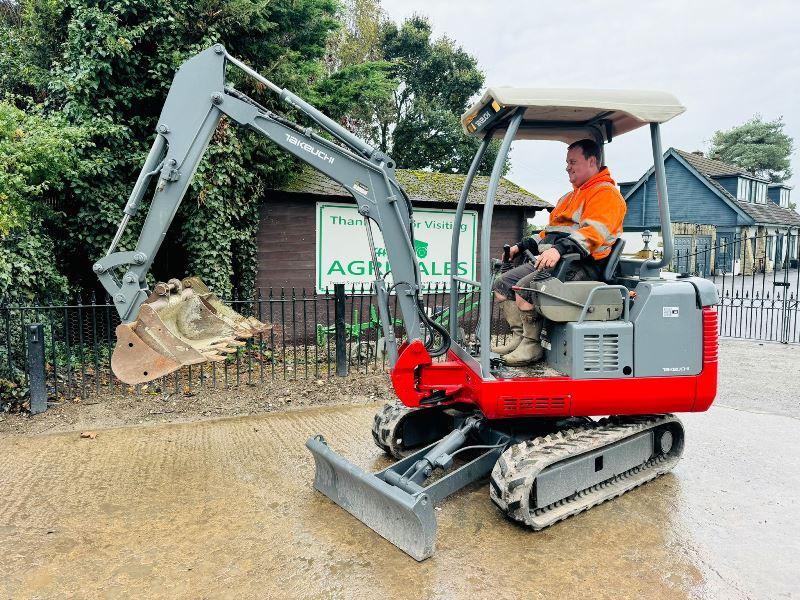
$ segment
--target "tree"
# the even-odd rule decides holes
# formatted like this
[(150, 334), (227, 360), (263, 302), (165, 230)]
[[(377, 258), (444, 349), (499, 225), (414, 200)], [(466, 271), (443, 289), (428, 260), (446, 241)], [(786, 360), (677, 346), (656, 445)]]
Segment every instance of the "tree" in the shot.
[[(384, 23), (381, 41), (385, 58), (396, 65), (400, 84), (393, 95), (392, 112), (377, 113), (381, 147), (390, 151), (399, 165), (406, 168), (427, 169), (450, 173), (466, 173), (481, 140), (464, 134), (460, 122), (460, 116), (469, 107), (470, 101), (483, 87), (484, 77), (477, 65), (477, 60), (448, 38), (431, 39), (431, 26), (427, 18), (416, 15), (405, 21), (398, 27), (392, 23)], [(490, 172), (500, 144), (495, 142), (488, 150), (480, 171), (483, 175)]]
[(330, 37), (326, 59), (326, 63), (331, 74), (347, 67), (364, 63), (383, 60), (383, 53), (381, 47), (381, 29), (387, 18), (380, 5), (380, 0), (342, 0), (337, 15), (338, 19), (342, 24), (342, 28)]
[[(449, 173), (465, 173), (480, 143), (479, 139), (464, 135), (460, 122), (460, 116), (481, 88), (484, 80), (476, 60), (446, 36), (433, 41), (431, 25), (424, 16), (412, 16), (399, 26), (389, 21), (382, 12), (377, 0), (346, 0), (343, 19), (349, 25), (340, 32), (329, 52), (339, 58), (331, 68), (345, 68), (360, 60), (387, 61), (394, 77), (394, 87), (386, 98), (377, 94), (361, 106), (347, 126), (385, 152), (391, 154), (400, 168), (427, 169)], [(490, 171), (500, 143), (492, 143), (480, 171), (485, 174)]]
[(792, 176), (790, 157), (793, 150), (793, 139), (783, 131), (784, 125), (782, 117), (769, 121), (764, 121), (760, 115), (756, 115), (745, 123), (726, 131), (717, 131), (711, 141), (709, 157), (736, 165), (773, 182), (784, 182)]
[[(61, 271), (74, 283), (85, 288), (96, 285), (90, 264), (105, 252), (121, 217), (122, 208), (154, 137), (154, 127), (176, 68), (188, 57), (217, 42), (276, 82), (346, 117), (348, 101), (387, 93), (380, 70), (362, 66), (329, 76), (324, 61), (329, 36), (339, 29), (336, 0), (174, 0), (156, 3), (145, 0), (20, 0), (11, 11), (0, 12), (0, 84), (3, 92), (36, 99), (50, 115), (58, 115), (66, 124), (89, 132), (88, 143), (72, 147), (86, 168), (52, 200), (60, 209), (43, 223), (52, 232)], [(234, 126), (223, 120), (182, 204), (153, 270), (160, 279), (197, 272), (220, 295), (250, 295), (254, 281), (258, 208), (265, 189), (281, 185), (299, 167), (297, 162), (263, 137)], [(275, 97), (266, 96), (256, 83), (230, 72), (234, 85), (272, 109), (283, 110)], [(132, 249), (145, 213), (144, 208), (121, 242), (120, 249)]]

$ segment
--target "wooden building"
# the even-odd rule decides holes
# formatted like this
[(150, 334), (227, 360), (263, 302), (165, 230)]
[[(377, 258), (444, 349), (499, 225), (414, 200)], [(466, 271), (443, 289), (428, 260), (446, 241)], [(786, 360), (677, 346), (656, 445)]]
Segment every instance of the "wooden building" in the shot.
[[(306, 167), (291, 183), (281, 189), (269, 190), (261, 210), (258, 238), (258, 268), (256, 282), (258, 287), (314, 290), (316, 279), (315, 247), (317, 242), (316, 209), (318, 202), (331, 202), (355, 205), (355, 201), (344, 188), (310, 167)], [(552, 209), (552, 204), (501, 177), (494, 207), (491, 242), (493, 255), (500, 256), (504, 243), (515, 243), (522, 238), (526, 223), (538, 210)], [(455, 209), (466, 176), (461, 175), (398, 169), (396, 173), (397, 180), (409, 195), (415, 208)], [(467, 209), (478, 212), (478, 239), (480, 239), (480, 226), (489, 176), (476, 176), (468, 200)]]
[[(694, 253), (703, 264), (677, 266), (682, 270), (695, 270), (703, 274), (723, 270), (729, 273), (752, 272), (754, 256), (764, 257), (763, 271), (784, 267), (785, 261), (795, 264), (800, 254), (797, 238), (800, 227), (800, 214), (790, 208), (790, 187), (780, 184), (769, 185), (768, 181), (733, 165), (706, 157), (700, 152), (690, 152), (669, 148), (664, 155), (665, 171), (676, 252), (688, 259)], [(626, 252), (635, 252), (642, 245), (641, 232), (646, 229), (660, 233), (659, 209), (653, 166), (638, 181), (620, 183), (620, 189), (627, 203), (627, 213), (624, 221)], [(724, 245), (735, 250), (716, 256), (713, 248)], [(652, 247), (657, 247), (660, 239), (658, 234)], [(739, 243), (743, 239), (750, 239), (750, 244)], [(711, 252), (698, 252), (708, 248)]]

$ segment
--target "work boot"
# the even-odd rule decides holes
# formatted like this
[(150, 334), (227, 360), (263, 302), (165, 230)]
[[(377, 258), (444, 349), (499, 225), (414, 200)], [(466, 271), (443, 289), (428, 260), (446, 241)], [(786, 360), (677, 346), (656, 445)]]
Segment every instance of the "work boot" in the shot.
[(504, 300), (499, 303), (502, 311), (511, 329), (511, 337), (502, 345), (491, 345), (491, 351), (500, 355), (505, 355), (515, 350), (520, 344), (523, 338), (523, 324), (521, 311), (513, 300)]
[(512, 352), (504, 356), (504, 363), (509, 366), (526, 366), (532, 364), (541, 360), (544, 352), (541, 343), (540, 337), (542, 326), (542, 318), (538, 316), (532, 311), (520, 311), (522, 319), (523, 331), (522, 339), (518, 347)]

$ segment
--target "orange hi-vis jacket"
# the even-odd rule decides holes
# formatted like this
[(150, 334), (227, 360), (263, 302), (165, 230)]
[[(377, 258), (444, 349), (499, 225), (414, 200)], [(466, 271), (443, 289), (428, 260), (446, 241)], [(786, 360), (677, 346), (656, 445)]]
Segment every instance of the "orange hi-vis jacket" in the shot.
[(626, 211), (626, 204), (609, 172), (608, 167), (603, 167), (599, 173), (560, 199), (551, 213), (548, 226), (539, 234), (542, 241), (549, 233), (567, 233), (569, 239), (597, 261), (609, 255), (612, 246), (622, 232), (622, 226)]

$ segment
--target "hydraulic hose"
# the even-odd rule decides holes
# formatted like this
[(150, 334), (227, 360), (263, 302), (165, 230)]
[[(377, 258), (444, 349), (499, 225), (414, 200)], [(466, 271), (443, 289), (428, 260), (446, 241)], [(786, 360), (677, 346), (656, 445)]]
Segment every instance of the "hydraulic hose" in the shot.
[[(418, 269), (414, 269), (415, 278), (416, 280), (413, 287), (416, 291), (418, 307), (418, 313), (420, 318), (421, 324), (425, 326), (426, 331), (438, 333), (441, 338), (441, 343), (437, 346), (433, 346), (435, 338), (435, 334), (429, 334), (424, 341), (425, 348), (432, 357), (437, 357), (445, 354), (450, 347), (451, 343), (451, 338), (448, 330), (435, 321), (430, 318), (425, 311), (421, 298), (419, 297), (420, 283), (418, 279)], [(405, 191), (402, 187), (396, 186), (406, 205), (408, 212), (410, 218), (413, 213), (413, 207), (410, 199)], [(410, 249), (413, 256), (413, 227), (410, 227), (409, 235)], [(395, 282), (389, 289), (389, 293), (397, 286), (403, 282)]]
[(447, 329), (434, 320), (429, 317), (424, 310), (421, 300), (419, 300), (419, 313), (422, 321), (426, 327), (432, 329), (439, 334), (442, 340), (438, 346), (432, 347), (435, 336), (431, 335), (424, 345), (432, 357), (437, 357), (445, 354), (450, 347), (451, 343), (451, 338)]

